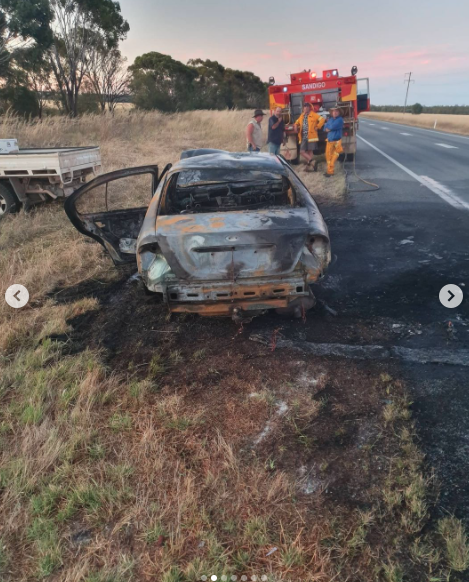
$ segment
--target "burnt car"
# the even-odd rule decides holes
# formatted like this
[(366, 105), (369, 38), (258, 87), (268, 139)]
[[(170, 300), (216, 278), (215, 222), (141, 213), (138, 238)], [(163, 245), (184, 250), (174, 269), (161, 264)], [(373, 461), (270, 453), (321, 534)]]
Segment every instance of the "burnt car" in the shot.
[[(160, 296), (172, 312), (188, 312), (214, 316), (230, 316), (237, 320), (251, 318), (271, 309), (300, 316), (316, 302), (309, 285), (322, 278), (331, 258), (328, 229), (312, 196), (302, 181), (283, 158), (266, 154), (234, 153), (218, 150), (190, 150), (182, 153), (181, 158), (174, 166), (167, 165), (160, 174), (157, 166), (128, 168), (100, 176), (73, 193), (65, 202), (65, 211), (77, 230), (102, 244), (116, 265), (135, 263), (147, 290)], [(141, 183), (131, 188), (128, 184), (129, 178), (150, 179), (147, 187)], [(141, 195), (151, 195), (149, 206)]]

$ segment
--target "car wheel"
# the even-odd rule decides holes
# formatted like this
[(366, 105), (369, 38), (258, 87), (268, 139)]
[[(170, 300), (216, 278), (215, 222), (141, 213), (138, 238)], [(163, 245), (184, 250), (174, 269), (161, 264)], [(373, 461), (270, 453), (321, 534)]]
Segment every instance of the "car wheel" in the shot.
[(17, 213), (20, 208), (20, 204), (16, 196), (9, 187), (3, 184), (0, 184), (0, 219), (1, 219), (8, 214)]

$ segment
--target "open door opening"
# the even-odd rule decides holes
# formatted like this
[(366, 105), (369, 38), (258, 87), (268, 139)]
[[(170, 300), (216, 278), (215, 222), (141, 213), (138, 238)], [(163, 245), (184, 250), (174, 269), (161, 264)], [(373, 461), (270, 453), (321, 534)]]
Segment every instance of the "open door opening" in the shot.
[(149, 204), (160, 180), (157, 166), (144, 166), (142, 167), (125, 169), (103, 175), (85, 185), (74, 193), (66, 200), (64, 208), (67, 215), (76, 228), (82, 233), (101, 243), (107, 251), (116, 265), (136, 262), (136, 242)]
[(357, 80), (357, 113), (363, 112), (370, 111), (370, 99), (369, 78), (362, 78)]

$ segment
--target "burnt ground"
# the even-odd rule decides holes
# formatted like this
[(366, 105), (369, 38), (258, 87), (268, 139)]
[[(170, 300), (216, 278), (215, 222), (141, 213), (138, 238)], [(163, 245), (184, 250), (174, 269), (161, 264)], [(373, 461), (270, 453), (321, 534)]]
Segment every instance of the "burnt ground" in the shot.
[[(63, 290), (56, 298), (64, 302), (88, 295), (98, 297), (101, 307), (72, 321), (71, 351), (100, 347), (111, 370), (146, 375), (155, 353), (168, 363), (161, 381), (161, 391), (183, 391), (188, 401), (209, 406), (214, 418), (223, 417), (224, 428), (245, 447), (244, 434), (258, 435), (255, 448), (267, 458), (275, 457), (277, 466), (304, 474), (304, 493), (325, 489), (334, 501), (366, 507), (366, 492), (373, 488), (373, 471), (379, 471), (371, 458), (364, 458), (361, 443), (372, 444), (378, 438), (373, 420), (385, 401), (401, 394), (389, 394), (375, 380), (385, 374), (403, 381), (411, 395), (420, 444), (440, 484), (440, 497), (434, 518), (452, 512), (469, 526), (469, 398), (468, 387), (469, 367), (452, 363), (419, 363), (406, 356), (414, 351), (459, 355), (466, 364), (469, 351), (469, 302), (466, 298), (458, 309), (445, 309), (438, 300), (439, 289), (450, 282), (462, 285), (469, 283), (469, 218), (412, 181), (399, 181), (385, 172), (376, 177), (382, 189), (378, 192), (349, 194), (342, 204), (321, 202), (321, 209), (329, 226), (335, 260), (322, 284), (314, 289), (319, 302), (303, 321), (288, 319), (270, 313), (240, 328), (229, 320), (176, 315), (169, 316), (164, 306), (145, 296), (138, 282), (125, 273), (114, 283), (89, 282), (79, 288)], [(261, 433), (269, 419), (264, 410), (244, 403), (260, 385), (288, 395), (302, 381), (326, 412), (312, 430), (293, 427), (302, 446), (309, 439), (321, 445), (323, 465), (320, 472), (306, 445), (284, 455), (281, 439), (290, 439), (284, 430), (274, 441)], [(375, 356), (370, 346), (409, 348), (405, 355)], [(334, 355), (342, 345), (364, 347), (358, 354)], [(231, 420), (227, 390), (231, 398), (244, 399), (242, 409), (233, 407)], [(323, 355), (308, 353), (310, 345), (326, 344)], [(373, 152), (359, 170), (372, 174)], [(324, 459), (351, 469), (335, 473)], [(276, 403), (269, 416), (281, 415), (281, 403)], [(373, 470), (361, 470), (371, 463)]]

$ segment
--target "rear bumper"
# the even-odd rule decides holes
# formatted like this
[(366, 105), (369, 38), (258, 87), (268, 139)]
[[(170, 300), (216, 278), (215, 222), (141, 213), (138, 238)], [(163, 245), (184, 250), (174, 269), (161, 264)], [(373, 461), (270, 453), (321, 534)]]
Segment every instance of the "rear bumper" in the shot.
[(234, 316), (239, 313), (255, 315), (266, 310), (275, 309), (285, 310), (292, 306), (308, 304), (307, 308), (311, 307), (311, 293), (308, 285), (300, 275), (286, 278), (268, 279), (251, 279), (240, 282), (205, 282), (195, 283), (180, 282), (168, 283), (164, 293), (164, 299), (172, 312), (188, 312), (211, 316)]

